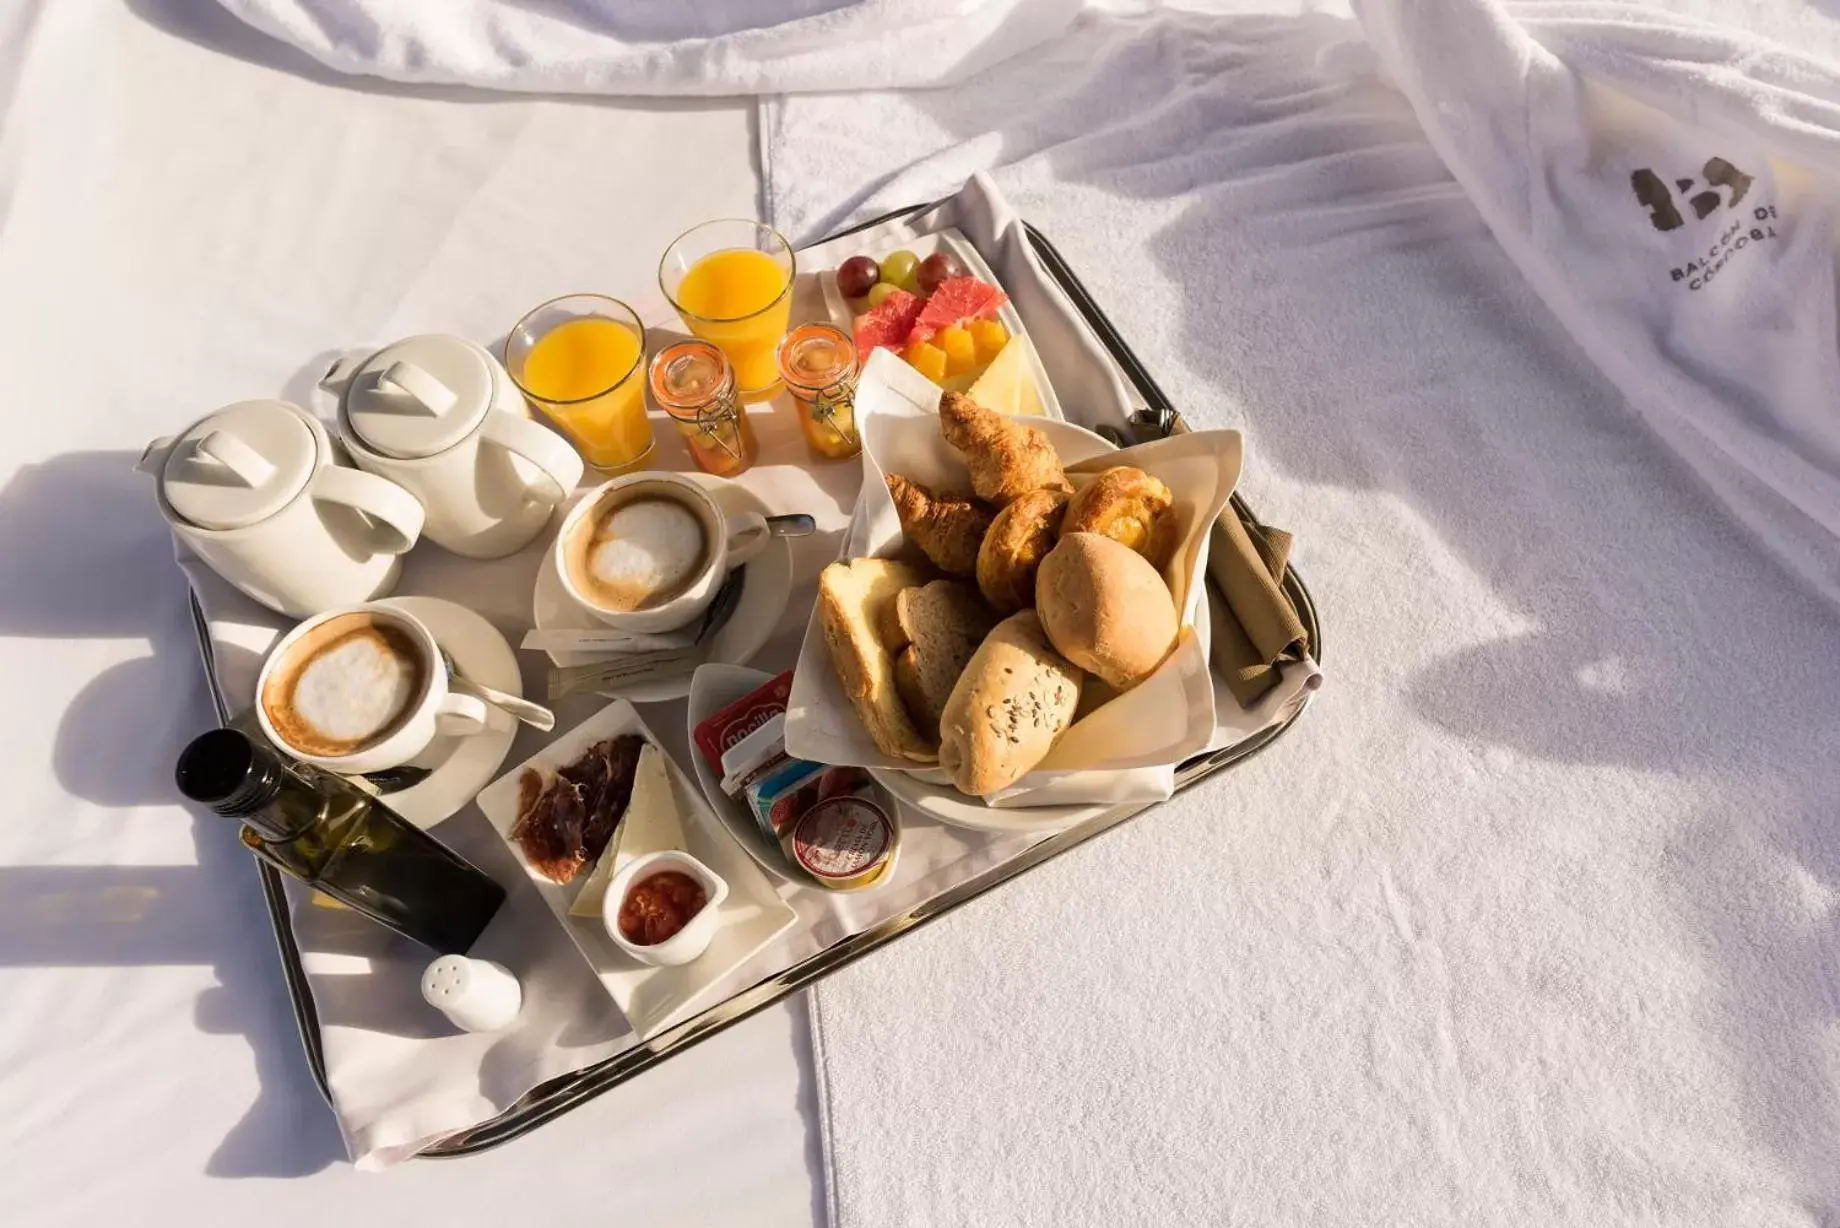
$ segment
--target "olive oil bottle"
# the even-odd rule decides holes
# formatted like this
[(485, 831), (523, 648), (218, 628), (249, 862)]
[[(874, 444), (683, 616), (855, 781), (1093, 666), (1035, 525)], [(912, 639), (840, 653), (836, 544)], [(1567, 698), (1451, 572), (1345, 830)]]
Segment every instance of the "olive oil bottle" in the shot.
[(181, 793), (225, 816), (243, 820), (242, 842), (268, 863), (397, 932), (442, 954), (465, 954), (489, 923), (505, 899), (505, 890), (477, 868), (358, 787), (331, 772), (285, 760), (273, 748), (233, 728), (214, 730), (191, 741), (179, 758), (175, 776)]

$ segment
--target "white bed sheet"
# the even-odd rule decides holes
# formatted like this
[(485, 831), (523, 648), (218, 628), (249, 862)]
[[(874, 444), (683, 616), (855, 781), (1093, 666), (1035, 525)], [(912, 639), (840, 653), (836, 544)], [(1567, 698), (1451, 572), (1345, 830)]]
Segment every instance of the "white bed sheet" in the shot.
[(231, 829), (177, 806), (169, 777), (176, 750), (211, 719), (170, 544), (133, 462), (142, 443), (221, 403), (257, 394), (305, 399), (320, 354), (344, 344), (437, 328), (493, 339), (530, 303), (563, 290), (644, 288), (662, 245), (691, 220), (756, 210), (747, 106), (538, 100), (390, 89), (333, 77), (206, 6), (136, 0), (127, 4), (0, 4), (0, 647), (0, 737), (8, 786), (0, 806), (0, 1203), (6, 1223), (193, 1222), (504, 1222), (540, 1209), (542, 1222), (809, 1224), (820, 1206), (801, 1010), (773, 1010), (501, 1151), (455, 1162), (414, 1161), (378, 1178), (353, 1172), (300, 1052), (254, 874)]

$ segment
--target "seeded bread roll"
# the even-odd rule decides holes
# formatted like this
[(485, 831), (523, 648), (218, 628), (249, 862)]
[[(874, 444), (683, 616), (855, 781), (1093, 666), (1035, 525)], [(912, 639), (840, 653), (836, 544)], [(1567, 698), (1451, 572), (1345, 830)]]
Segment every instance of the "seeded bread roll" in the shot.
[(1120, 691), (1128, 690), (1152, 674), (1172, 650), (1179, 632), (1179, 617), (1170, 592), (1162, 577), (1144, 557), (1116, 540), (1095, 533), (1065, 534), (1037, 569), (1036, 607), (1049, 640), (1068, 660)]
[(1046, 757), (1058, 737), (1071, 725), (1081, 692), (1082, 673), (1051, 647), (1036, 612), (1024, 610), (999, 623), (979, 647), (952, 690), (940, 722), (939, 764), (962, 793), (986, 798), (1008, 788)]

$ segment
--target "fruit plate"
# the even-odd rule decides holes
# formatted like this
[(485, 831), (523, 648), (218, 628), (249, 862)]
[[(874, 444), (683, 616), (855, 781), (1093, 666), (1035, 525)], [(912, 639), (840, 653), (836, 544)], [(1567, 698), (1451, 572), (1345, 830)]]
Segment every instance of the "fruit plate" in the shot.
[[(911, 252), (921, 260), (943, 251), (957, 257), (970, 275), (1000, 289), (1002, 284), (977, 250), (957, 228), (948, 228), (901, 242), (898, 249)], [(1006, 302), (997, 312), (997, 318), (1009, 333), (1013, 344), (1021, 344), (1024, 373), (1033, 383), (1046, 417), (1064, 420), (1065, 416), (1043, 365), (1013, 303)], [(831, 322), (853, 336), (858, 306), (866, 307), (864, 300), (847, 300), (837, 285), (837, 265), (817, 271)], [(844, 257), (867, 254), (878, 261), (898, 248), (891, 247), (847, 253)]]
[[(476, 799), (480, 809), (526, 871), (531, 884), (547, 904), (641, 1040), (710, 1004), (711, 994), (728, 976), (792, 927), (797, 915), (723, 824), (710, 813), (699, 792), (629, 702), (618, 699), (485, 788)], [(599, 916), (571, 916), (569, 907), (589, 876), (586, 869), (567, 885), (553, 882), (528, 865), (510, 833), (518, 817), (518, 778), (527, 767), (549, 776), (603, 739), (627, 733), (637, 733), (662, 752), (681, 819), (686, 850), (729, 883), (729, 894), (717, 907), (720, 925), (707, 951), (691, 963), (675, 967), (646, 967), (624, 954), (609, 936)]]

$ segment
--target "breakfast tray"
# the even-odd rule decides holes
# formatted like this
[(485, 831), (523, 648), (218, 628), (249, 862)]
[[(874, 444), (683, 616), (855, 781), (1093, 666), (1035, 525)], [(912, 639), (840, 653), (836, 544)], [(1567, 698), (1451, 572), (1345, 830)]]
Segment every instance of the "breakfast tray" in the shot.
[[(858, 932), (716, 1004), (700, 1014), (604, 1061), (537, 1085), (499, 1116), (446, 1138), (420, 1154), (435, 1157), (456, 1157), (478, 1152), (513, 1139), (607, 1091), (982, 894), (1151, 808), (1142, 804), (1121, 805), (1043, 839), (1014, 856), (871, 928)], [(1138, 408), (1126, 422), (1083, 424), (1123, 446), (1187, 429), (1160, 388), (1047, 237), (1024, 222), (1021, 233), (1045, 274), (1065, 295), (1119, 371)], [(330, 1102), (318, 1015), (279, 873), (263, 861), (251, 862), (259, 875), (305, 1053), (317, 1085)], [(1279, 722), (1234, 745), (1186, 760), (1176, 771), (1176, 789), (1181, 791), (1266, 749), (1292, 726), (1304, 708), (1300, 704)], [(1287, 567), (1281, 582), (1307, 632), (1315, 660), (1323, 659), (1322, 631), (1311, 596), (1295, 570)], [(938, 202), (891, 212), (834, 234), (823, 242), (934, 210)], [(190, 605), (207, 669), (212, 667), (211, 635), (196, 596)], [(1235, 493), (1231, 509), (1256, 537), (1264, 530), (1251, 508)], [(211, 687), (222, 720), (229, 717), (216, 687)]]

